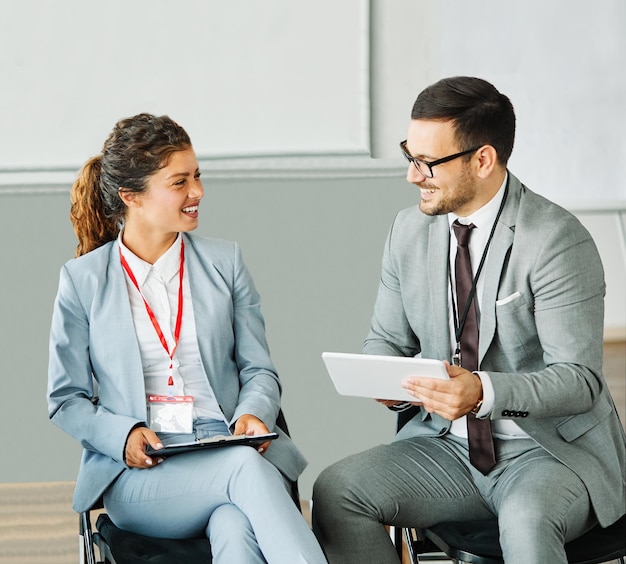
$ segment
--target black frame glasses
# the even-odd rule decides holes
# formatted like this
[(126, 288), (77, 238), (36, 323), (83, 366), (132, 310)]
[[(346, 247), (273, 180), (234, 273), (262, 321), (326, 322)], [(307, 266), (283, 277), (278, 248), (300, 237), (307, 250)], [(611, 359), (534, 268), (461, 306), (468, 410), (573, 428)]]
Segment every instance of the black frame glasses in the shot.
[(420, 174), (428, 178), (433, 178), (433, 173), (432, 168), (436, 166), (474, 152), (481, 148), (482, 145), (463, 151), (429, 162), (424, 161), (410, 155), (406, 146), (407, 140), (405, 140), (400, 142), (400, 147), (403, 155), (409, 163), (412, 163)]

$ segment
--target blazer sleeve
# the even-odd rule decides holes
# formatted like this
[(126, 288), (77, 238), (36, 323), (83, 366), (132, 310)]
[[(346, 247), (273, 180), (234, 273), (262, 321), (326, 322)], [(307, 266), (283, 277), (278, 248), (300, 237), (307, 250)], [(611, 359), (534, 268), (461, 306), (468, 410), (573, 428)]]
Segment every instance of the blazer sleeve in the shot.
[(133, 418), (112, 413), (103, 407), (93, 403), (95, 392), (89, 353), (89, 308), (81, 302), (72, 277), (66, 264), (61, 270), (58, 292), (55, 300), (50, 334), (47, 396), (49, 418), (60, 428), (79, 441), (83, 448), (103, 454), (118, 461), (123, 461), (126, 438), (133, 427), (142, 422)]
[(398, 219), (397, 216), (387, 236), (383, 253), (382, 264), (382, 270), (369, 331), (364, 342), (363, 349), (364, 354), (370, 354), (411, 357), (417, 355), (421, 350), (419, 341), (409, 323), (404, 306), (399, 271), (399, 262), (403, 258), (396, 250), (395, 254), (393, 240)]
[(250, 274), (243, 261), (239, 245), (235, 243), (234, 248), (233, 281), (233, 319), (235, 360), (239, 371), (240, 390), (237, 406), (230, 422), (234, 422), (242, 415), (251, 413), (263, 421), (270, 430), (274, 428), (280, 407), (281, 387), (279, 379), (271, 360), (265, 332), (265, 323), (261, 311), (260, 298)]

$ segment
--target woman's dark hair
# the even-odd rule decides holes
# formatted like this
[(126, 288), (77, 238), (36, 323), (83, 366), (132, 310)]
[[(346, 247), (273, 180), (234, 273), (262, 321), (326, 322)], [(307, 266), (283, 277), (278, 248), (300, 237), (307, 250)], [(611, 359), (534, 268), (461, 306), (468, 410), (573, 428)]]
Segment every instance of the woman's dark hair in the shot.
[(159, 116), (143, 113), (119, 121), (105, 142), (101, 154), (93, 157), (85, 163), (71, 189), (71, 205), (70, 216), (78, 241), (76, 256), (80, 256), (118, 237), (127, 208), (119, 195), (120, 191), (139, 193), (146, 189), (149, 178), (162, 167), (166, 166), (172, 153), (190, 148), (192, 143), (184, 129), (167, 116)]
[(431, 85), (421, 92), (414, 104), (411, 115), (412, 119), (449, 121), (453, 122), (460, 151), (487, 144), (495, 148), (499, 162), (506, 166), (513, 148), (515, 133), (515, 115), (513, 107), (508, 97), (502, 94), (491, 84), (485, 80), (473, 77), (458, 76), (443, 79)]

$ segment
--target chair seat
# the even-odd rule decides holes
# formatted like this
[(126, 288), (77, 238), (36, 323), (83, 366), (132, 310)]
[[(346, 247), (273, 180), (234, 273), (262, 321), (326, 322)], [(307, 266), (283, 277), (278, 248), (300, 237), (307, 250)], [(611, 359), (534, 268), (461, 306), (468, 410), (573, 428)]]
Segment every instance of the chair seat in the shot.
[[(483, 521), (448, 523), (441, 523), (423, 531), (425, 537), (432, 541), (450, 556), (464, 562), (480, 564), (502, 564), (502, 552), (500, 548), (497, 521)], [(608, 528), (597, 526), (585, 534), (565, 545), (568, 561), (572, 564), (597, 564), (623, 557), (626, 553), (626, 515)]]
[(97, 543), (97, 536), (100, 535), (108, 546), (116, 564), (144, 564), (148, 562), (152, 564), (170, 564), (177, 562), (188, 564), (206, 564), (211, 562), (210, 544), (206, 538), (178, 540), (155, 538), (129, 532), (117, 528), (106, 514), (101, 514), (97, 520), (97, 532), (94, 536)]

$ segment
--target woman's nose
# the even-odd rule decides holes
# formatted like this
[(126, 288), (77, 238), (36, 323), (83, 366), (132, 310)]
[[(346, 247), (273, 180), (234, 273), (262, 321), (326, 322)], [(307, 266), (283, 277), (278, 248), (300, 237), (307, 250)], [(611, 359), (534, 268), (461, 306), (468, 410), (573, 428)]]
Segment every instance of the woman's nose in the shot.
[(204, 193), (203, 185), (200, 179), (198, 177), (193, 183), (191, 188), (189, 192), (189, 198), (195, 199), (199, 199), (203, 197)]

